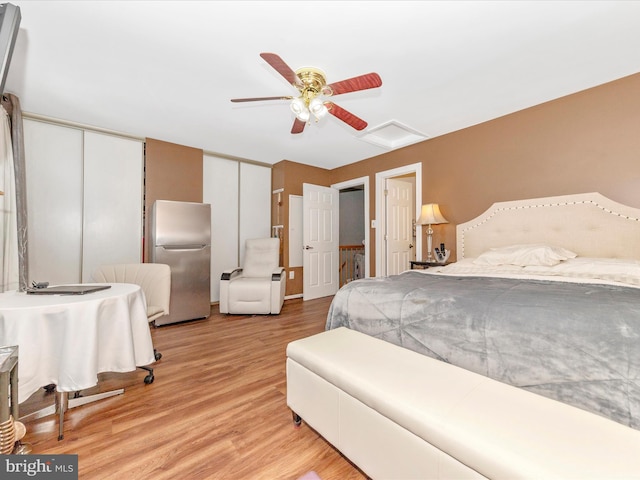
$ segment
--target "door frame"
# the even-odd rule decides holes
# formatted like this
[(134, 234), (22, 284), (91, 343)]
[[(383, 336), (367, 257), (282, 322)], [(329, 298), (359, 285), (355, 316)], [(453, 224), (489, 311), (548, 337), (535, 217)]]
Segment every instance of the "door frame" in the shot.
[(362, 177), (356, 178), (333, 184), (331, 186), (339, 191), (343, 189), (364, 185), (363, 196), (364, 194), (364, 216), (363, 220), (364, 222), (365, 270), (364, 277), (370, 277), (370, 226), (370, 201), (369, 176), (364, 176)]
[[(420, 162), (376, 173), (376, 198), (375, 243), (376, 247), (375, 266), (376, 277), (384, 276), (386, 273), (386, 243), (384, 240), (386, 233), (386, 221), (385, 198), (384, 192), (386, 187), (386, 179), (411, 174), (415, 174), (415, 206), (414, 215), (421, 210), (422, 194), (422, 163)], [(416, 234), (416, 258), (422, 258), (422, 234)]]

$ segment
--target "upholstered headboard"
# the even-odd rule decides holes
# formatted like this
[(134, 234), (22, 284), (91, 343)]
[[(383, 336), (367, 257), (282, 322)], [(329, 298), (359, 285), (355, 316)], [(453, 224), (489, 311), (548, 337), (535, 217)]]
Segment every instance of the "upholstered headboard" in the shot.
[(560, 246), (572, 250), (580, 256), (602, 258), (625, 258), (640, 259), (640, 209), (627, 206), (613, 201), (598, 193), (590, 193), (495, 203), (485, 212), (476, 218), (457, 226), (457, 259), (476, 257), (490, 248), (518, 244), (543, 243)]

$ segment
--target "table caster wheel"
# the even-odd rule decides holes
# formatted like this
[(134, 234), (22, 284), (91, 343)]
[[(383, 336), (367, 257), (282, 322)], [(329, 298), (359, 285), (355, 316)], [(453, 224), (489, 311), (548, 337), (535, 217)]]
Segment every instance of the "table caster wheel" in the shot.
[(154, 379), (154, 375), (150, 374), (144, 378), (144, 382), (145, 384), (149, 384), (153, 383)]

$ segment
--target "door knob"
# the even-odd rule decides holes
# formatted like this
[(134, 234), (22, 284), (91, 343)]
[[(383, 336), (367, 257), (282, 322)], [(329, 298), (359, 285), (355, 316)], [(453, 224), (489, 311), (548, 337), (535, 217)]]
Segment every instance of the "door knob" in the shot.
[(303, 248), (306, 250), (313, 249), (314, 247), (307, 245), (306, 244)]

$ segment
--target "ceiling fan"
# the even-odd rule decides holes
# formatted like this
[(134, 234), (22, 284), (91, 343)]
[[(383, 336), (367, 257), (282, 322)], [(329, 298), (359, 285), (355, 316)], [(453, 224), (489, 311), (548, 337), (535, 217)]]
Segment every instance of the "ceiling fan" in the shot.
[(261, 57), (293, 86), (299, 91), (299, 96), (285, 96), (242, 98), (230, 100), (234, 102), (247, 102), (273, 100), (292, 100), (290, 108), (297, 115), (290, 133), (295, 134), (302, 133), (312, 114), (318, 120), (329, 113), (357, 130), (362, 130), (367, 127), (367, 122), (325, 98), (341, 94), (380, 87), (383, 82), (377, 73), (370, 73), (333, 83), (327, 84), (324, 72), (314, 67), (304, 67), (294, 71), (275, 53), (260, 53)]

